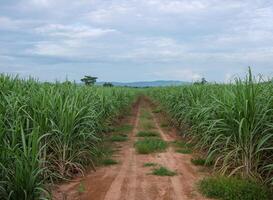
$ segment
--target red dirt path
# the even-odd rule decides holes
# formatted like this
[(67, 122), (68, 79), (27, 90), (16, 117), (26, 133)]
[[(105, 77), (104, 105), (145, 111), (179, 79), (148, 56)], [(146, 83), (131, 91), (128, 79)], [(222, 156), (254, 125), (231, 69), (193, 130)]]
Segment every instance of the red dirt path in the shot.
[[(133, 131), (130, 133), (128, 142), (120, 143), (121, 148), (117, 155), (114, 158), (119, 161), (120, 164), (107, 167), (99, 167), (96, 172), (91, 172), (83, 178), (78, 178), (67, 184), (60, 185), (53, 193), (53, 198), (59, 200), (206, 200), (196, 190), (196, 182), (205, 175), (199, 168), (191, 164), (191, 155), (176, 153), (172, 147), (169, 147), (166, 152), (149, 154), (145, 155), (137, 154), (134, 147), (134, 143), (137, 139), (136, 134), (140, 128), (139, 127), (140, 108), (144, 108), (151, 112), (151, 105), (146, 99), (141, 99), (133, 111), (133, 115), (128, 116), (128, 120), (134, 127)], [(143, 163), (151, 162), (158, 163), (178, 173), (176, 176), (170, 177), (162, 177), (151, 175), (151, 168), (143, 167)], [(155, 130), (159, 132), (162, 139), (166, 141), (174, 141), (181, 138), (172, 131), (163, 130), (159, 125), (161, 118), (156, 114), (152, 114), (155, 127)], [(79, 186), (81, 183), (85, 189), (83, 193), (79, 193)]]

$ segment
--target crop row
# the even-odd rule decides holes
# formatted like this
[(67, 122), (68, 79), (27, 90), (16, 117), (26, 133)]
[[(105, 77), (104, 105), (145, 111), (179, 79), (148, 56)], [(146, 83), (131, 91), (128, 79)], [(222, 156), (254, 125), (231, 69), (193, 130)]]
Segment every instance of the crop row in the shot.
[(81, 86), (69, 83), (58, 83), (54, 84), (46, 83), (40, 83), (34, 80), (21, 80), (17, 78), (0, 75), (0, 199), (39, 199), (49, 197), (47, 190), (49, 183), (63, 179), (67, 179), (79, 174), (83, 173), (86, 167), (93, 164), (92, 160), (96, 155), (100, 153), (97, 147), (101, 140), (103, 132), (111, 120), (121, 113), (133, 101), (135, 94), (134, 90), (123, 88), (110, 88)]
[(191, 137), (197, 143), (197, 147), (201, 148), (205, 154), (208, 161), (214, 161), (216, 170), (221, 173), (250, 178), (254, 178), (268, 183), (272, 182), (273, 174), (273, 91), (273, 87), (272, 83), (266, 82), (257, 82), (250, 72), (245, 79), (236, 79), (232, 84), (214, 84), (183, 86), (159, 88), (149, 89), (149, 95), (163, 107), (177, 124), (183, 128), (182, 134), (187, 137)]

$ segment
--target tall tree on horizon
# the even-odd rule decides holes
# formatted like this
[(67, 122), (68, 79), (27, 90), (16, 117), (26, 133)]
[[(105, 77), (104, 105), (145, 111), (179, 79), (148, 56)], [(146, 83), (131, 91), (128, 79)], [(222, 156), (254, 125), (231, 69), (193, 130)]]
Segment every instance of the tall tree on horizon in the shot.
[(83, 82), (84, 82), (84, 84), (88, 86), (93, 85), (95, 84), (97, 79), (99, 78), (95, 77), (94, 77), (86, 75), (87, 76), (83, 76), (85, 77), (80, 80)]

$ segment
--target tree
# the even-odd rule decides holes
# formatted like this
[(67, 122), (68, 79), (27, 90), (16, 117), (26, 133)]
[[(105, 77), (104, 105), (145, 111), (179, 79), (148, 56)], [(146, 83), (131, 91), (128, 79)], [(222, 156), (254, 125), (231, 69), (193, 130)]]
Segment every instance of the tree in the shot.
[(85, 85), (94, 85), (96, 83), (97, 77), (87, 76), (86, 76), (80, 80), (83, 82), (84, 82)]
[(201, 80), (201, 84), (203, 85), (207, 83), (207, 80), (203, 77)]
[(73, 82), (67, 80), (62, 83), (63, 84), (71, 85), (72, 83)]
[(194, 85), (204, 85), (208, 82), (207, 81), (204, 77), (199, 81), (194, 82)]
[(109, 82), (105, 82), (103, 85), (103, 87), (113, 87), (113, 84)]

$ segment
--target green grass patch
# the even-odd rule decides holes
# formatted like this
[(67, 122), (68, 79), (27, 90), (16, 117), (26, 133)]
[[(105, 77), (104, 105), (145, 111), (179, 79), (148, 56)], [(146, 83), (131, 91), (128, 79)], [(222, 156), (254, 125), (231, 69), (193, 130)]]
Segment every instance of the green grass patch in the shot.
[(115, 142), (123, 142), (127, 140), (128, 140), (128, 139), (127, 135), (113, 135), (112, 137), (111, 135), (110, 141)]
[(155, 152), (159, 151), (163, 151), (167, 148), (168, 144), (164, 141), (158, 138), (144, 138), (143, 140), (139, 140), (135, 143), (135, 147), (138, 153), (142, 154), (146, 154)]
[(130, 133), (133, 129), (133, 126), (129, 124), (124, 124), (126, 125), (117, 126), (119, 127), (114, 128), (114, 132), (124, 134)]
[(224, 177), (220, 176), (222, 177), (209, 177), (204, 179), (200, 181), (198, 186), (200, 191), (206, 196), (210, 198), (214, 198), (224, 200), (268, 200), (272, 199), (272, 197), (268, 189), (261, 185), (253, 181), (248, 180), (244, 180), (233, 177)]
[(85, 188), (84, 184), (81, 182), (78, 187), (77, 190), (79, 194), (80, 194), (84, 193), (86, 189)]
[(169, 126), (170, 125), (166, 123), (162, 123), (160, 126), (162, 127), (160, 128), (168, 128)]
[(105, 158), (107, 159), (103, 159), (101, 162), (102, 164), (106, 166), (118, 164), (118, 162), (117, 161), (110, 158)]
[(106, 139), (106, 140), (98, 145), (97, 148), (94, 148), (92, 154), (93, 152), (93, 157), (92, 159), (95, 164), (100, 165), (102, 164), (102, 160), (106, 158), (110, 158), (113, 154), (115, 151), (115, 150), (111, 144), (111, 141), (110, 143), (109, 138)]
[(177, 173), (166, 168), (161, 166), (161, 167), (154, 169), (152, 172), (153, 175), (162, 176), (175, 176)]
[(140, 125), (142, 129), (147, 130), (154, 129), (155, 127), (154, 123), (152, 121), (146, 120), (141, 120), (140, 124), (142, 125)]
[(183, 148), (181, 149), (177, 149), (176, 151), (177, 153), (186, 154), (191, 154), (192, 152), (192, 150), (188, 148)]
[(137, 133), (137, 136), (140, 137), (158, 137), (159, 135), (159, 133), (155, 131), (141, 131)]
[(141, 113), (140, 118), (145, 119), (152, 119), (152, 116), (150, 112), (148, 111), (143, 110)]
[(155, 113), (159, 113), (162, 112), (162, 109), (158, 107), (158, 108), (155, 109), (151, 112)]
[(147, 162), (149, 163), (144, 163), (143, 167), (153, 167), (159, 165), (157, 163)]
[(213, 161), (206, 161), (206, 159), (200, 158), (194, 158), (192, 159), (191, 160), (191, 161), (194, 165), (199, 166), (212, 166), (213, 165)]
[(174, 141), (173, 143), (176, 147), (181, 148), (190, 148), (194, 146), (192, 143), (190, 143), (183, 141)]

